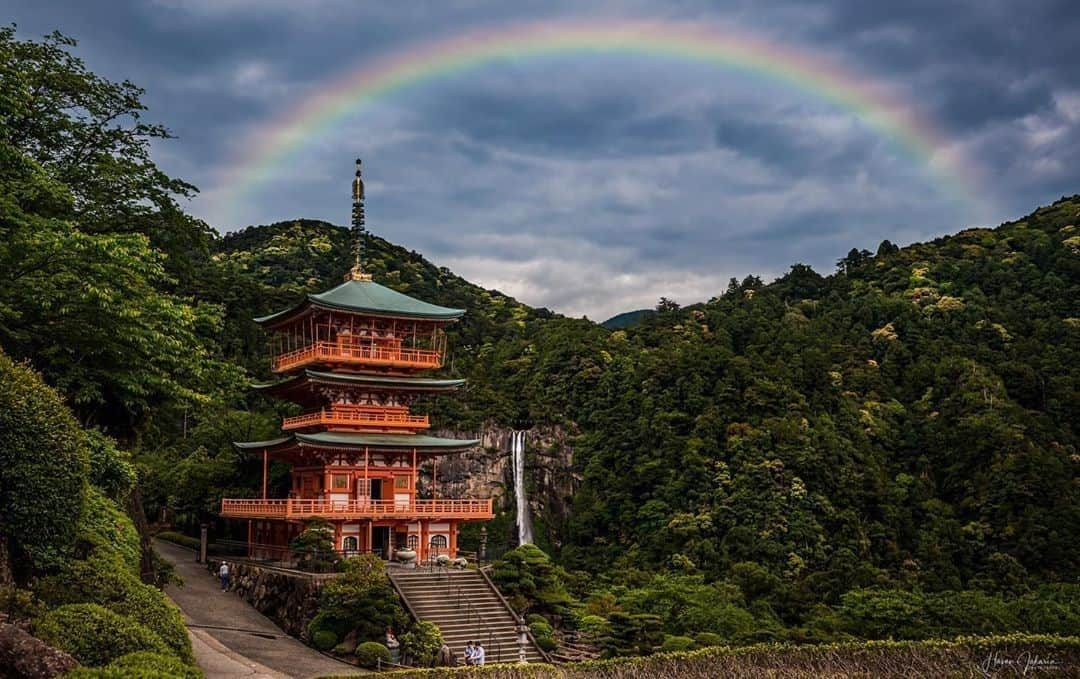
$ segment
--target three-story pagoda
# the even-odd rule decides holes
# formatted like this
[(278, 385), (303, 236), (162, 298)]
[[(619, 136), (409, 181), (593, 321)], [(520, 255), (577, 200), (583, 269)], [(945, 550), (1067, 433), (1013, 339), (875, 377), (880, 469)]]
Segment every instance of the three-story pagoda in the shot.
[[(489, 519), (493, 517), (491, 499), (419, 498), (417, 490), (420, 465), (432, 460), (432, 495), (436, 494), (439, 458), (473, 448), (479, 441), (442, 438), (428, 435), (429, 416), (411, 412), (410, 406), (418, 396), (456, 390), (465, 380), (424, 377), (423, 373), (442, 367), (446, 352), (445, 326), (458, 320), (465, 312), (424, 302), (375, 283), (361, 268), (364, 229), (363, 188), (358, 160), (353, 190), (356, 264), (343, 283), (323, 293), (309, 295), (294, 307), (255, 320), (272, 334), (271, 366), (279, 381), (254, 387), (264, 393), (300, 404), (304, 413), (283, 419), (283, 437), (265, 441), (235, 443), (239, 450), (262, 457), (263, 466), (261, 499), (223, 499), (221, 517), (248, 519), (249, 556), (276, 559), (287, 553), (287, 544), (302, 532), (304, 519), (321, 516), (333, 524), (335, 549), (348, 553), (369, 551), (389, 558), (394, 549), (415, 549), (420, 560), (442, 554), (456, 558), (458, 526), (464, 521)], [(291, 464), (291, 490), (287, 498), (267, 498), (267, 466), (271, 459)]]

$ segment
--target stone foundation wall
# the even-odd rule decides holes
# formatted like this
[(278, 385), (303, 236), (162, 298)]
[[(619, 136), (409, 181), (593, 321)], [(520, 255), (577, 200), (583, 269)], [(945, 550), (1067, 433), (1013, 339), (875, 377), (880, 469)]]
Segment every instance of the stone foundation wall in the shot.
[[(257, 610), (271, 619), (287, 634), (306, 640), (306, 627), (318, 612), (318, 598), (322, 584), (337, 574), (308, 574), (263, 566), (244, 561), (225, 559), (230, 565), (230, 590), (234, 591)], [(216, 577), (222, 559), (217, 557), (207, 557), (208, 570)]]

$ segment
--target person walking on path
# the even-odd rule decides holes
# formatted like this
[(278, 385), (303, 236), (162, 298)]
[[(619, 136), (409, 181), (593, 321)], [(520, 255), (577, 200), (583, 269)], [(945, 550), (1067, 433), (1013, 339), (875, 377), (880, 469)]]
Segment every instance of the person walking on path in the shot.
[(474, 656), (476, 665), (481, 666), (485, 665), (485, 651), (481, 643), (478, 640), (475, 645)]
[(227, 562), (223, 561), (220, 566), (218, 573), (220, 580), (222, 593), (228, 589), (230, 572)]

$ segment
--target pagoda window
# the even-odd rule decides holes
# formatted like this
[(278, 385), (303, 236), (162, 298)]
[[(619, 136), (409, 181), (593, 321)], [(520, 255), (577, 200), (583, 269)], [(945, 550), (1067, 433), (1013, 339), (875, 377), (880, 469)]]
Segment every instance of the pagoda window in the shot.
[(349, 478), (347, 474), (332, 474), (332, 490), (348, 490), (349, 484)]
[(446, 536), (441, 534), (436, 534), (431, 536), (430, 543), (429, 543), (432, 548), (439, 549), (444, 549), (448, 547), (448, 544)]
[(371, 486), (370, 479), (356, 479), (355, 481), (356, 493), (357, 497), (370, 497)]
[(410, 477), (403, 475), (399, 475), (394, 477), (394, 488), (397, 490), (408, 490), (410, 487)]
[(343, 538), (342, 545), (342, 549), (345, 551), (358, 551), (358, 538), (355, 536), (347, 536)]
[(407, 541), (408, 549), (415, 550), (419, 544), (419, 537), (415, 533), (410, 533), (408, 536)]

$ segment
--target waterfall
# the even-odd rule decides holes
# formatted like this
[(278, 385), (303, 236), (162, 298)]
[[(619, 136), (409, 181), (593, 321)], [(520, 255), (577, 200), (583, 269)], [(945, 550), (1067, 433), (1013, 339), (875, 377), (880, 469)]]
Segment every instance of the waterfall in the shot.
[(511, 449), (513, 469), (513, 481), (515, 493), (516, 511), (516, 520), (518, 531), (518, 544), (533, 544), (532, 528), (525, 486), (525, 445), (526, 431), (511, 431)]

